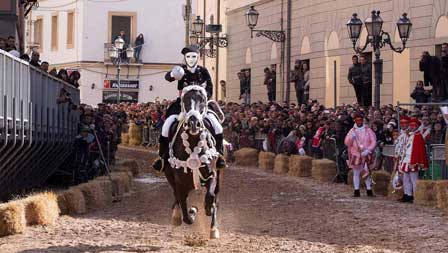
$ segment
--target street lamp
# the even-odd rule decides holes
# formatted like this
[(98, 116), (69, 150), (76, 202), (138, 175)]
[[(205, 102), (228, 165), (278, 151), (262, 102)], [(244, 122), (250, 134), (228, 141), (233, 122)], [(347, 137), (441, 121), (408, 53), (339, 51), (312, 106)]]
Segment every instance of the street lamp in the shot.
[(124, 49), (125, 41), (119, 36), (114, 42), (113, 46), (109, 49), (109, 55), (112, 60), (112, 62), (117, 68), (117, 86), (118, 86), (117, 90), (118, 92), (117, 101), (118, 105), (120, 103), (121, 93), (121, 89), (120, 85), (121, 81), (121, 66), (123, 63), (123, 58), (125, 58), (127, 63), (131, 58), (133, 58), (134, 53), (134, 49), (131, 47)]
[(265, 37), (273, 41), (278, 42), (284, 42), (285, 40), (285, 33), (283, 30), (277, 31), (279, 30), (255, 30), (254, 28), (257, 26), (259, 15), (258, 11), (253, 7), (255, 6), (251, 6), (249, 10), (245, 13), (247, 27), (248, 26), (250, 28), (251, 32), (251, 38), (253, 38), (253, 32), (257, 32), (256, 37), (264, 36)]
[(402, 47), (395, 48), (392, 43), (390, 34), (382, 30), (383, 24), (383, 20), (380, 16), (380, 11), (372, 11), (371, 16), (366, 19), (364, 23), (368, 34), (365, 44), (361, 47), (355, 46), (360, 36), (363, 23), (358, 17), (356, 13), (353, 14), (351, 18), (347, 23), (347, 25), (349, 36), (353, 44), (354, 51), (359, 54), (364, 52), (369, 44), (371, 45), (375, 54), (375, 59), (374, 63), (375, 71), (375, 107), (380, 108), (380, 85), (382, 82), (382, 72), (383, 62), (380, 58), (380, 49), (388, 45), (394, 52), (401, 53), (404, 51), (411, 32), (412, 24), (406, 13), (403, 14), (396, 24), (402, 44)]
[[(201, 53), (211, 58), (215, 58), (217, 54), (215, 47), (219, 47), (224, 48), (228, 46), (228, 40), (225, 34), (221, 37), (219, 34), (222, 30), (222, 24), (213, 24), (205, 25), (205, 22), (198, 15), (192, 23), (192, 27), (190, 37), (190, 44), (198, 45)], [(209, 37), (205, 36), (202, 36), (203, 31), (205, 26), (207, 32), (211, 34)], [(208, 49), (204, 48), (208, 45), (209, 47)]]

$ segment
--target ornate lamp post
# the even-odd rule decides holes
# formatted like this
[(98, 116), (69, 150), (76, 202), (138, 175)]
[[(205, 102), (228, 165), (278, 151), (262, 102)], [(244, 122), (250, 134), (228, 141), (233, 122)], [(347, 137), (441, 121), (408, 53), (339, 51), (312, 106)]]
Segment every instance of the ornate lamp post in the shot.
[[(201, 18), (200, 16), (197, 16), (195, 20), (192, 22), (192, 26), (190, 38), (190, 43), (198, 45), (201, 51), (201, 54), (205, 54), (207, 56), (211, 58), (216, 58), (217, 49), (214, 47), (219, 47), (224, 48), (228, 46), (228, 40), (225, 34), (221, 37), (219, 34), (222, 30), (222, 25), (218, 24), (210, 24), (205, 26), (205, 22)], [(212, 35), (208, 37), (206, 36), (202, 36), (203, 31), (206, 26), (206, 31)], [(208, 44), (209, 48), (205, 48)]]
[(245, 13), (247, 27), (248, 26), (250, 28), (251, 32), (251, 38), (253, 38), (253, 33), (256, 32), (256, 37), (264, 36), (265, 37), (273, 41), (278, 42), (285, 42), (285, 32), (282, 30), (256, 30), (255, 27), (257, 26), (259, 15), (258, 11), (253, 7), (255, 6), (251, 6), (249, 10)]
[(388, 45), (394, 52), (401, 53), (404, 51), (411, 32), (412, 24), (406, 13), (403, 14), (396, 24), (398, 29), (399, 35), (402, 42), (402, 47), (397, 48), (393, 46), (390, 34), (382, 30), (383, 22), (382, 18), (380, 16), (380, 11), (372, 11), (371, 16), (364, 21), (368, 34), (365, 45), (361, 47), (355, 46), (360, 36), (363, 22), (358, 18), (356, 12), (347, 23), (347, 25), (349, 36), (353, 44), (353, 49), (357, 54), (364, 52), (369, 44), (371, 45), (375, 54), (374, 69), (375, 67), (375, 98), (374, 103), (376, 108), (380, 108), (380, 84), (382, 83), (383, 67), (383, 62), (380, 58), (380, 49)]
[(122, 63), (124, 57), (127, 61), (133, 57), (134, 53), (134, 49), (131, 47), (124, 49), (124, 47), (125, 41), (120, 37), (119, 37), (114, 41), (114, 45), (109, 49), (109, 55), (112, 60), (112, 62), (117, 68), (117, 85), (118, 85), (117, 89), (118, 93), (117, 100), (118, 105), (120, 103), (121, 93), (121, 89), (120, 85), (121, 79), (121, 67)]

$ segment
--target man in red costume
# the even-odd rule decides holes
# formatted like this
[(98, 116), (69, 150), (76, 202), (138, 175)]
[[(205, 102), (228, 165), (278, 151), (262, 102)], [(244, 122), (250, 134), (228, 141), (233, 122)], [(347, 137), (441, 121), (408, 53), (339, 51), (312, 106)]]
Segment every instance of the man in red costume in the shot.
[(414, 195), (416, 191), (416, 186), (418, 175), (419, 170), (425, 170), (429, 167), (428, 162), (426, 151), (424, 138), (421, 133), (418, 129), (421, 123), (418, 119), (414, 118), (409, 120), (408, 136), (403, 144), (402, 149), (401, 155), (398, 166), (398, 170), (403, 174), (403, 181), (404, 195), (401, 201), (404, 202), (413, 203)]
[(369, 127), (364, 124), (364, 116), (361, 114), (354, 115), (355, 123), (352, 129), (350, 130), (345, 138), (345, 145), (347, 146), (348, 154), (348, 167), (353, 170), (354, 193), (354, 197), (360, 197), (360, 175), (365, 181), (368, 197), (374, 197), (371, 187), (372, 180), (369, 171), (370, 169), (375, 167), (375, 149), (377, 140), (375, 134)]

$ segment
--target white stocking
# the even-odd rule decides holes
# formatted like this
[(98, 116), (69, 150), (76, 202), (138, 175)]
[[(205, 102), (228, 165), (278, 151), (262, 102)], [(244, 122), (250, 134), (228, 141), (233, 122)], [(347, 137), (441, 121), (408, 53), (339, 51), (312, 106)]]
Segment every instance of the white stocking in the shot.
[(361, 170), (359, 169), (353, 169), (353, 178), (354, 188), (355, 190), (359, 190), (360, 186), (360, 174)]
[(418, 172), (410, 172), (409, 175), (410, 173), (410, 178), (412, 190), (411, 190), (409, 195), (411, 196), (415, 196), (414, 195), (416, 191), (416, 186), (418, 178)]
[(403, 184), (404, 194), (408, 195), (412, 195), (412, 185), (410, 177), (410, 173), (404, 172), (403, 175)]
[(366, 189), (369, 190), (371, 190), (371, 186), (372, 180), (371, 176), (369, 175), (365, 180)]

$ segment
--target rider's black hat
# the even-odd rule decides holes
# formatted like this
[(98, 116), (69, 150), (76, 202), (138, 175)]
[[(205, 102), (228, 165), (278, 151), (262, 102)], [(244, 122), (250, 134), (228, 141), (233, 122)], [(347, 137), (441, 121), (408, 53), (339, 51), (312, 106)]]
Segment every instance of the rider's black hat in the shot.
[(199, 47), (196, 45), (190, 45), (188, 46), (183, 48), (181, 52), (184, 55), (190, 52), (200, 53), (199, 52)]

